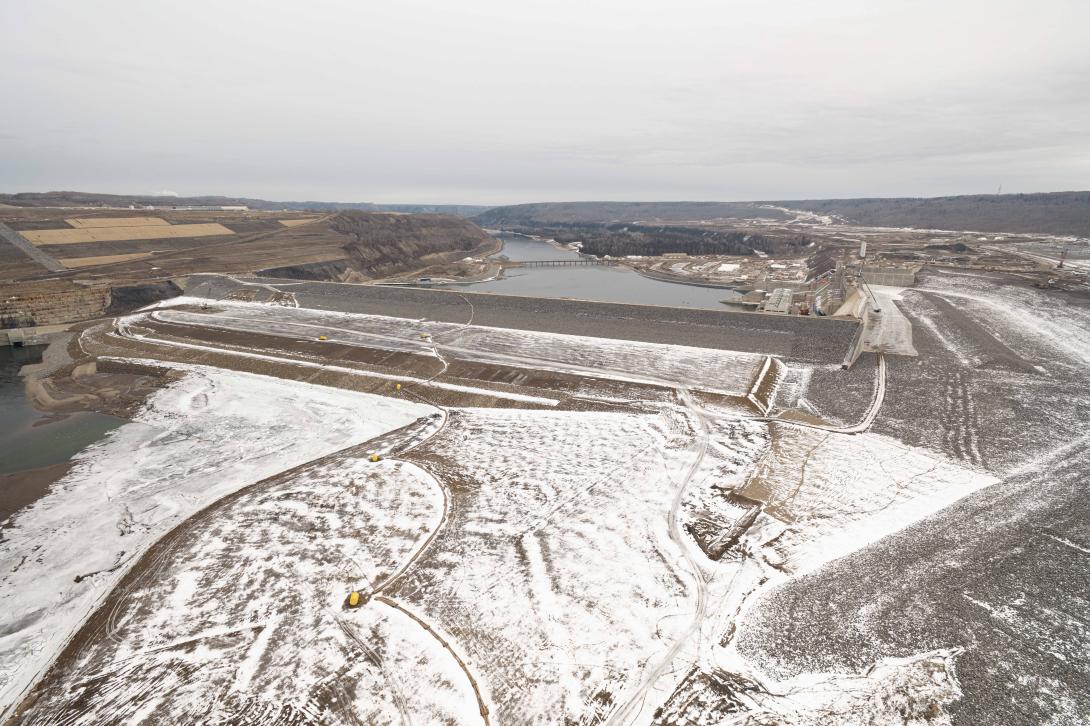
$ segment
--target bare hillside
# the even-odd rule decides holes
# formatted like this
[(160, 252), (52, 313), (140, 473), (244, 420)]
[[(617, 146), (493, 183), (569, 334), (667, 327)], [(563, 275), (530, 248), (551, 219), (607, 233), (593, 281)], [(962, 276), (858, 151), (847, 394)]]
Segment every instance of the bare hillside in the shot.
[(444, 262), (451, 262), (464, 258), (474, 252), (492, 248), (496, 242), (479, 227), (463, 218), (451, 215), (433, 214), (421, 214), (417, 215), (347, 211), (338, 214), (328, 221), (328, 227), (351, 240), (344, 247), (350, 267), (367, 277), (381, 277)]

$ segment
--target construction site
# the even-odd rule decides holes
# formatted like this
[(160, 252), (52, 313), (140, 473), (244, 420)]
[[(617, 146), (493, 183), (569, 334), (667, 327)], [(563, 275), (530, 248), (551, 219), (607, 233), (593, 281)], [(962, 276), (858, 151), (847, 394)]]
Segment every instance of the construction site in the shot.
[[(1089, 710), (1083, 582), (1086, 499), (1077, 483), (1090, 465), (1090, 446), (1082, 433), (1090, 398), (1082, 379), (1090, 358), (1090, 297), (1052, 264), (1029, 272), (889, 261), (880, 245), (838, 247), (794, 261), (624, 260), (635, 268), (666, 263), (672, 275), (762, 273), (760, 312), (497, 294), (473, 288), (376, 285), (496, 253), (496, 239), (444, 218), (437, 233), (413, 227), (410, 241), (425, 258), (411, 263), (352, 251), (360, 222), (319, 215), (216, 210), (83, 212), (6, 210), (4, 325), (9, 343), (49, 345), (21, 377), (34, 406), (56, 419), (88, 410), (118, 418), (117, 426), (62, 465), (22, 472), (23, 498), (4, 523), (0, 554), (0, 705), (5, 723), (205, 723), (710, 724), (1075, 723)], [(383, 229), (401, 215), (377, 215)]]

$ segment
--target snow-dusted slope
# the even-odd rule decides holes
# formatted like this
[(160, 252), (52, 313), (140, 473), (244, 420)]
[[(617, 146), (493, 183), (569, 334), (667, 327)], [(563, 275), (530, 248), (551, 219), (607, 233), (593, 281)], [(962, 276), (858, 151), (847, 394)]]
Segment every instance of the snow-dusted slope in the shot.
[(181, 380), (154, 394), (136, 418), (76, 457), (76, 466), (46, 496), (13, 518), (0, 543), (0, 702), (7, 709), (58, 653), (75, 630), (139, 556), (164, 533), (216, 499), (279, 472), (395, 429), (433, 411), (429, 407), (404, 401), (211, 368), (178, 365), (186, 374)]

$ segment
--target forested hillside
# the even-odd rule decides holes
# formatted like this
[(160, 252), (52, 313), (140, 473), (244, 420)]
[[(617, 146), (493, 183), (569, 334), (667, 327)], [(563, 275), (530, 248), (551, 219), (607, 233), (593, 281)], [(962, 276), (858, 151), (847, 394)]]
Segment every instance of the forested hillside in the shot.
[(834, 217), (847, 223), (868, 226), (980, 231), (985, 232), (1033, 233), (1090, 237), (1090, 192), (1059, 192), (1053, 193), (961, 196), (926, 198), (880, 198), (770, 201), (760, 202), (589, 202), (521, 204), (493, 208), (475, 217), (475, 221), (486, 227), (539, 229), (553, 225), (630, 222), (669, 222), (749, 220), (759, 218), (787, 222), (795, 216), (774, 207), (813, 212)]
[(675, 222), (716, 219), (742, 219), (760, 217), (781, 220), (790, 219), (783, 212), (773, 209), (761, 209), (755, 203), (742, 202), (569, 202), (565, 203), (541, 203), (513, 205), (493, 208), (477, 216), (474, 220), (486, 227), (536, 226), (554, 224), (633, 222), (647, 222), (652, 221)]
[(835, 215), (853, 223), (870, 226), (908, 227), (928, 229), (971, 230), (986, 232), (1033, 233), (1090, 237), (1090, 192), (1061, 192), (1056, 193), (961, 196), (930, 198), (907, 198), (780, 201), (774, 203), (785, 207)]
[(770, 236), (675, 226), (656, 226), (624, 224), (604, 225), (581, 225), (573, 224), (537, 230), (563, 244), (580, 243), (583, 253), (601, 256), (654, 256), (670, 253), (685, 253), (691, 255), (753, 255), (755, 250), (771, 254), (788, 253), (809, 245), (810, 240), (804, 236)]

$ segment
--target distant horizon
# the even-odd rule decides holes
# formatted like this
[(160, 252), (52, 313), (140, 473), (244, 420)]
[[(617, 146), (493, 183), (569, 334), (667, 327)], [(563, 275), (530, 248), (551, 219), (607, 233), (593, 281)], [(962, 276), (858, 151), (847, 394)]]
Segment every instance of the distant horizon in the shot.
[(373, 204), (379, 206), (401, 205), (414, 206), (437, 206), (498, 207), (538, 204), (602, 204), (613, 203), (622, 204), (741, 203), (800, 202), (864, 200), (933, 199), (964, 197), (1028, 196), (1038, 195), (1090, 193), (1090, 189), (1066, 189), (1043, 191), (1011, 191), (958, 194), (910, 195), (820, 196), (803, 196), (788, 198), (713, 199), (683, 198), (672, 199), (662, 198), (605, 198), (583, 199), (565, 198), (544, 200), (540, 199), (493, 204), (480, 202), (448, 201), (407, 201), (400, 199), (393, 201), (382, 201), (374, 199), (347, 200), (341, 199), (326, 199), (311, 195), (300, 195), (293, 198), (272, 198), (251, 194), (205, 193), (188, 193), (166, 194), (150, 192), (123, 192), (89, 191), (84, 189), (60, 188), (45, 190), (0, 191), (0, 195), (39, 194), (76, 194), (152, 198), (162, 199), (165, 205), (171, 200), (202, 198), (245, 199), (296, 204), (307, 202), (350, 205)]

